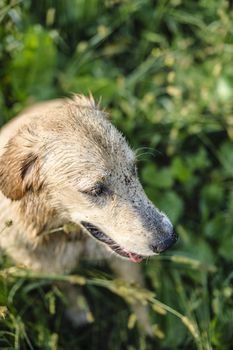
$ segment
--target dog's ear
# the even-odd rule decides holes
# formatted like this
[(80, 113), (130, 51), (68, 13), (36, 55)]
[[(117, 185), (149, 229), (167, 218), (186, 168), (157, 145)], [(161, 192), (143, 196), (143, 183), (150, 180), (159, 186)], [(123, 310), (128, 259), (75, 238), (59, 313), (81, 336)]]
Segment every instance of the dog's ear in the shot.
[(0, 157), (0, 190), (4, 195), (12, 200), (19, 200), (25, 195), (27, 191), (38, 191), (42, 184), (40, 177), (40, 164), (38, 148), (36, 137), (32, 129), (27, 128), (11, 139), (7, 144), (4, 152)]

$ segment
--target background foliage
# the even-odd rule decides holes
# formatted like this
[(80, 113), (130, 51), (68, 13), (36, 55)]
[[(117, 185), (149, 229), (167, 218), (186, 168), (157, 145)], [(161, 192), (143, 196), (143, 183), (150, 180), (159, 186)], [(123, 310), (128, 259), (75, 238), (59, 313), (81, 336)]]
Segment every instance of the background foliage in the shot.
[[(140, 176), (149, 197), (170, 216), (181, 239), (172, 252), (153, 259), (143, 265), (148, 291), (155, 293), (157, 299), (152, 300), (151, 320), (155, 325), (155, 336), (152, 340), (139, 333), (134, 324), (127, 302), (127, 291), (123, 293), (114, 280), (109, 279), (107, 267), (81, 266), (77, 272), (87, 280), (82, 288), (92, 308), (95, 320), (91, 326), (81, 332), (73, 329), (62, 316), (66, 298), (54, 285), (49, 277), (24, 275), (11, 268), (11, 263), (3, 258), (0, 285), (0, 349), (9, 349), (161, 349), (230, 349), (233, 343), (232, 273), (233, 247), (233, 192), (232, 185), (233, 163), (233, 40), (233, 14), (231, 1), (217, 0), (161, 0), (157, 1), (147, 0), (68, 0), (14, 1), (0, 0), (0, 124), (2, 125), (25, 106), (35, 101), (64, 95), (70, 92), (92, 92), (96, 98), (102, 97), (102, 104), (111, 114), (114, 122), (125, 134), (134, 148), (142, 147), (139, 158)], [(186, 318), (174, 316), (177, 311)]]

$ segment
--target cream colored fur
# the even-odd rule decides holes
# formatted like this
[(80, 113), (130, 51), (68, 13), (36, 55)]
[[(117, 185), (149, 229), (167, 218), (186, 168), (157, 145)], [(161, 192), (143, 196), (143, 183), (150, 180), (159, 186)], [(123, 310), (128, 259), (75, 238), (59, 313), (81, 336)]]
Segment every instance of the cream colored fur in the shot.
[[(82, 256), (93, 259), (112, 256), (106, 244), (101, 243), (86, 233), (81, 237), (77, 234), (72, 236), (58, 230), (62, 226), (71, 222), (78, 224), (83, 221), (87, 221), (98, 227), (123, 249), (146, 257), (154, 254), (152, 247), (154, 242), (160, 244), (172, 231), (172, 226), (166, 215), (157, 210), (146, 196), (138, 179), (135, 169), (135, 156), (124, 138), (108, 120), (106, 113), (102, 111), (92, 98), (77, 95), (70, 99), (56, 100), (39, 104), (25, 111), (1, 129), (0, 138), (0, 244), (15, 261), (36, 270), (60, 272), (69, 271), (75, 267)], [(108, 194), (99, 197), (91, 195), (96, 185), (101, 182), (108, 188)], [(52, 230), (53, 234), (45, 235)], [(10, 220), (12, 225), (7, 224)]]
[[(92, 98), (77, 95), (70, 99), (64, 99), (41, 103), (26, 110), (3, 127), (0, 132), (0, 246), (18, 263), (34, 270), (48, 272), (68, 272), (77, 266), (80, 259), (108, 260), (113, 270), (120, 276), (128, 281), (143, 283), (138, 265), (122, 259), (104, 243), (97, 240), (82, 226), (80, 222), (89, 222), (97, 227), (115, 242), (115, 248), (145, 257), (154, 255), (157, 248), (161, 251), (167, 248), (173, 240), (173, 229), (169, 219), (152, 204), (146, 196), (137, 176), (134, 154), (123, 137), (110, 122), (106, 113), (102, 111)], [(145, 309), (140, 305), (135, 305), (135, 311), (149, 334), (151, 330)], [(105, 189), (105, 193), (95, 194), (100, 183)], [(75, 224), (75, 230), (66, 230), (70, 223)]]

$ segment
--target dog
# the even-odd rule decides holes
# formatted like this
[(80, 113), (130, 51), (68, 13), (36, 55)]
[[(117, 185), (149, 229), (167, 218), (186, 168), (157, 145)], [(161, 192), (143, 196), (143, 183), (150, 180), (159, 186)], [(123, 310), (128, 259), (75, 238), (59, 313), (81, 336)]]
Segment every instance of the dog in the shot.
[[(146, 195), (138, 179), (135, 154), (129, 146), (121, 133), (112, 125), (107, 114), (91, 96), (75, 95), (71, 98), (55, 100), (38, 104), (25, 111), (5, 125), (0, 132), (0, 246), (18, 263), (36, 271), (59, 273), (68, 272), (75, 268), (82, 258), (94, 260), (108, 260), (113, 270), (127, 280), (142, 281), (138, 265), (144, 258), (161, 253), (173, 245), (177, 238), (172, 225), (167, 216), (153, 205)], [(78, 228), (71, 231), (64, 229), (72, 223)]]

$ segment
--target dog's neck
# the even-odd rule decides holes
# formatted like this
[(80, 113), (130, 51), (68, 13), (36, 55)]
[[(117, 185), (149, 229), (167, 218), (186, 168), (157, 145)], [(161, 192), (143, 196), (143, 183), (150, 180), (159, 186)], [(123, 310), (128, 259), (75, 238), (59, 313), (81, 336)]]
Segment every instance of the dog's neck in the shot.
[(50, 205), (45, 193), (36, 196), (33, 194), (26, 197), (19, 204), (18, 211), (19, 219), (26, 231), (27, 235), (30, 239), (32, 238), (39, 243), (45, 240), (51, 239), (58, 234), (66, 237), (66, 239), (75, 241), (76, 240), (80, 240), (84, 241), (86, 237), (81, 226), (70, 222), (69, 220), (63, 217), (59, 214), (57, 210)]
[(50, 205), (47, 199), (46, 193), (40, 193), (36, 195), (33, 193), (29, 193), (16, 204), (17, 208), (18, 219), (20, 223), (25, 230), (28, 235), (33, 238), (40, 237), (43, 233), (56, 228), (63, 225), (67, 222), (58, 215), (57, 210)]

